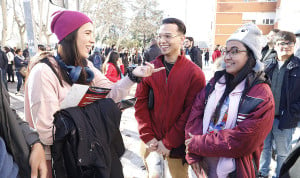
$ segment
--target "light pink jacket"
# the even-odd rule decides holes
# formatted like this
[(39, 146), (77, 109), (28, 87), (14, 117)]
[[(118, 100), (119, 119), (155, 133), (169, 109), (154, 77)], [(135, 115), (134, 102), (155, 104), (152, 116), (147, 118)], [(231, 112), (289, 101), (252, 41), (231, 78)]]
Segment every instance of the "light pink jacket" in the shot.
[[(50, 147), (53, 143), (53, 138), (52, 134), (53, 128), (53, 122), (54, 118), (53, 115), (56, 111), (60, 110), (60, 103), (63, 101), (71, 87), (69, 84), (63, 81), (63, 86), (62, 88), (57, 77), (48, 65), (44, 63), (38, 63), (35, 65), (31, 65), (33, 66), (27, 80), (25, 87), (25, 99), (24, 103), (25, 119), (29, 122), (30, 126), (34, 128), (38, 131), (40, 138), (41, 142), (46, 146), (45, 150), (46, 154), (46, 159), (51, 160)], [(95, 86), (107, 88), (111, 88), (111, 92), (109, 93), (107, 97), (112, 98), (115, 102), (119, 102), (122, 99), (129, 94), (129, 90), (134, 83), (127, 77), (115, 83), (110, 82), (98, 69), (97, 70), (89, 60), (88, 65), (94, 72), (95, 76), (91, 84), (93, 86)], [(55, 67), (57, 70), (57, 64), (53, 58), (49, 58), (50, 61)]]

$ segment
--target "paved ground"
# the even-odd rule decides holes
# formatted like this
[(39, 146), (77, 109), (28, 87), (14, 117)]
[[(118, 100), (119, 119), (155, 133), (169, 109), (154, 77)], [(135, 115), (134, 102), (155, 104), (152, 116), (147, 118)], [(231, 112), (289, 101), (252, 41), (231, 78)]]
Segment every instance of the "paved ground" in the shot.
[[(124, 155), (121, 160), (123, 165), (123, 171), (126, 178), (142, 178), (146, 177), (146, 173), (143, 162), (139, 154), (140, 139), (137, 130), (137, 123), (134, 117), (134, 108), (129, 108), (123, 112), (122, 117), (120, 128), (123, 138), (125, 143), (126, 151)], [(8, 84), (9, 88), (9, 92), (11, 97), (11, 107), (17, 110), (17, 112), (22, 118), (24, 115), (24, 103), (23, 105), (24, 98), (23, 94), (19, 95), (15, 95), (16, 87), (16, 82)], [(207, 81), (212, 77), (212, 73), (210, 67), (204, 67), (203, 71), (204, 71)], [(297, 129), (295, 136), (298, 138), (300, 135), (300, 131)], [(276, 163), (272, 160), (272, 170), (274, 170)], [(135, 90), (134, 86), (131, 95), (133, 95)], [(23, 87), (20, 92), (23, 93)]]

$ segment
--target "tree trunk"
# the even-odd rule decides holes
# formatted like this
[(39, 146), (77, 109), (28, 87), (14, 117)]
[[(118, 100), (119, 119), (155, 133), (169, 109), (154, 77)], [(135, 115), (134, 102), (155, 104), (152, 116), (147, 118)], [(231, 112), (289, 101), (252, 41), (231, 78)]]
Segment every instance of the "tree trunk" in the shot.
[(1, 45), (3, 48), (6, 44), (7, 34), (7, 11), (6, 6), (7, 8), (6, 1), (7, 0), (1, 0), (2, 4), (1, 2), (2, 12), (2, 20), (3, 24), (2, 35), (2, 40)]

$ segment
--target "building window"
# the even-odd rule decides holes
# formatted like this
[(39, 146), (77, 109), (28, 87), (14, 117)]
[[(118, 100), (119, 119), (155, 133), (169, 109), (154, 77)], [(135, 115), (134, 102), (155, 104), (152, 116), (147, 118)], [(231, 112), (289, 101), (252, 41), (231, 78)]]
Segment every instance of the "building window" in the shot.
[(268, 24), (269, 25), (274, 24), (274, 19), (263, 19), (263, 24)]

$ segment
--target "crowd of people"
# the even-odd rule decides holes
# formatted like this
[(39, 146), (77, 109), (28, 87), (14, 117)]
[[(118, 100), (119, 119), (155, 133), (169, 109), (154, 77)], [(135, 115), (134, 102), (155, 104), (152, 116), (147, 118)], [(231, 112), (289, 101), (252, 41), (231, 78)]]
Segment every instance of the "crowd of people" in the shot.
[[(95, 41), (92, 20), (82, 12), (63, 10), (54, 13), (51, 23), (51, 30), (59, 40), (55, 55), (40, 44), (36, 55), (29, 61), (27, 52), (17, 48), (4, 47), (5, 52), (0, 50), (1, 78), (1, 126), (8, 126), (9, 130), (1, 130), (0, 147), (1, 151), (0, 162), (0, 176), (13, 177), (39, 176), (43, 178), (62, 177), (124, 177), (120, 158), (124, 152), (124, 145), (118, 129), (121, 115), (115, 104), (125, 99), (133, 85), (137, 83), (135, 110), (135, 116), (141, 141), (140, 153), (148, 173), (148, 177), (162, 177), (161, 167), (153, 166), (160, 163), (149, 161), (148, 157), (155, 156), (168, 164), (168, 170), (173, 178), (189, 177), (188, 167), (191, 167), (196, 177), (222, 178), (233, 177), (265, 178), (270, 176), (270, 165), (272, 150), (276, 153), (276, 168), (274, 177), (293, 177), (298, 175), (291, 169), (296, 163), (287, 159), (292, 147), (292, 136), (300, 121), (300, 79), (300, 58), (293, 54), (297, 49), (300, 32), (295, 34), (290, 32), (274, 29), (268, 34), (268, 42), (264, 48), (261, 43), (262, 32), (254, 23), (244, 24), (227, 39), (224, 47), (217, 45), (212, 54), (212, 61), (217, 67), (213, 76), (207, 84), (202, 67), (202, 59), (207, 66), (210, 58), (209, 49), (201, 50), (194, 45), (194, 39), (186, 36), (186, 25), (177, 18), (165, 18), (160, 25), (157, 38), (153, 39), (149, 48), (143, 52), (138, 50), (118, 49), (114, 44), (109, 48), (94, 48)], [(60, 106), (74, 84), (78, 84), (111, 89), (106, 97), (82, 108), (77, 107), (61, 110)], [(24, 110), (26, 122), (21, 120), (9, 106), (9, 100), (7, 96), (7, 82), (14, 82), (14, 72), (18, 81), (16, 95), (18, 95), (24, 80)], [(59, 148), (73, 151), (64, 153), (58, 153)], [(99, 120), (104, 124), (99, 127)], [(23, 150), (19, 154), (15, 150)], [(63, 124), (59, 125), (59, 118)]]

